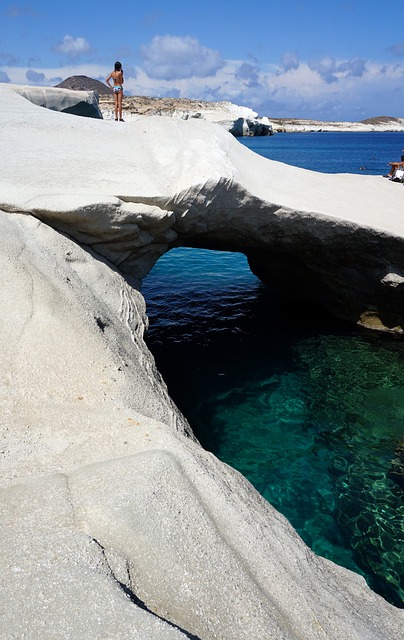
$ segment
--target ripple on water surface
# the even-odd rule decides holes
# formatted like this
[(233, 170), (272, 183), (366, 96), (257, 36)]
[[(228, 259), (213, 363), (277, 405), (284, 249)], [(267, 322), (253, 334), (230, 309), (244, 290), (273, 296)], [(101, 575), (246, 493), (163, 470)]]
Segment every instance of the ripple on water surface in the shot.
[(313, 318), (304, 306), (287, 307), (265, 289), (249, 271), (244, 256), (179, 248), (163, 257), (145, 281), (143, 290), (150, 319), (148, 343), (164, 376), (172, 396), (187, 417), (202, 444), (245, 475), (263, 496), (288, 518), (306, 542), (318, 553), (365, 576), (370, 586), (397, 606), (404, 606), (404, 491), (393, 472), (403, 460), (398, 459), (404, 435), (404, 348), (401, 341), (385, 336), (353, 331), (317, 311)]

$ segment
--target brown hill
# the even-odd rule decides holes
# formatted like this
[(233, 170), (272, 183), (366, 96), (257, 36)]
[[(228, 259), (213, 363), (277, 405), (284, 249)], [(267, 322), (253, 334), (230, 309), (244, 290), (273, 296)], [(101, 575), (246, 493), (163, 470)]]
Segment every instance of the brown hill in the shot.
[(63, 88), (73, 90), (96, 91), (100, 95), (111, 95), (111, 91), (106, 84), (103, 83), (98, 80), (82, 75), (78, 75), (76, 76), (72, 76), (66, 79), (57, 85), (55, 86), (58, 88)]
[(365, 124), (372, 124), (376, 125), (381, 124), (385, 124), (391, 122), (393, 122), (400, 123), (400, 119), (390, 116), (376, 116), (378, 117), (374, 117), (366, 119), (362, 121), (361, 122)]

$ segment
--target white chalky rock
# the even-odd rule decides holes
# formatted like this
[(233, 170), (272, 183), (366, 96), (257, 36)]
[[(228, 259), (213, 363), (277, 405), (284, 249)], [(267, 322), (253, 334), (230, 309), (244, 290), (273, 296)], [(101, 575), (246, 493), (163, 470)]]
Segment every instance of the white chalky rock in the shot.
[[(402, 243), (404, 229), (397, 186), (377, 178), (319, 175), (259, 159), (218, 127), (194, 120), (184, 122), (154, 118), (128, 123), (91, 120), (40, 109), (7, 87), (0, 87), (0, 120), (2, 151), (0, 158), (1, 406), (0, 444), (1, 544), (1, 638), (81, 639), (158, 639), (201, 638), (205, 640), (402, 640), (404, 614), (371, 591), (361, 577), (311, 553), (289, 524), (236, 472), (202, 449), (171, 400), (142, 339), (146, 321), (143, 297), (128, 283), (138, 284), (157, 258), (171, 246), (183, 243), (229, 248), (244, 247), (258, 268), (265, 269), (264, 251), (300, 244), (299, 232), (312, 244), (332, 246), (334, 232), (337, 238), (361, 237), (377, 244), (379, 236), (392, 239), (389, 265), (379, 253), (379, 284), (388, 297), (401, 288), (385, 286), (380, 281), (386, 273), (402, 273), (391, 256)], [(319, 265), (327, 251), (319, 247)]]

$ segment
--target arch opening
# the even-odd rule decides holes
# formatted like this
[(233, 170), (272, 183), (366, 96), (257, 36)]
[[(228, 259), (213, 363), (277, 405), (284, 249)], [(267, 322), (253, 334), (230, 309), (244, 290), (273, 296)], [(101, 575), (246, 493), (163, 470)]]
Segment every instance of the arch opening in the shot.
[(396, 606), (402, 606), (404, 594), (399, 568), (398, 550), (404, 542), (397, 515), (403, 516), (402, 490), (392, 472), (402, 436), (400, 416), (404, 410), (404, 349), (388, 335), (370, 335), (330, 316), (323, 309), (286, 302), (251, 274), (245, 255), (182, 247), (171, 251), (161, 258), (144, 282), (142, 292), (145, 297), (150, 323), (147, 343), (168, 386), (171, 396), (187, 418), (203, 446), (244, 474), (264, 497), (288, 518), (308, 545), (316, 552), (363, 575), (371, 587)]

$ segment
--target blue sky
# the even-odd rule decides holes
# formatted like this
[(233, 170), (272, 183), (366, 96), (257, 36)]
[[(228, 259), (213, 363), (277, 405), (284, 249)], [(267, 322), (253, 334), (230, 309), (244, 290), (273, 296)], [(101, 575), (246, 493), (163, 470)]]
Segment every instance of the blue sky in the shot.
[(252, 108), (260, 115), (271, 117), (298, 117), (325, 120), (358, 120), (379, 115), (404, 116), (404, 13), (401, 4), (383, 4), (378, 0), (326, 1), (264, 1), (257, 3), (206, 0), (194, 3), (183, 0), (137, 2), (124, 0), (116, 4), (90, 0), (71, 0), (66, 3), (32, 0), (10, 3), (0, 0), (0, 82), (52, 86), (72, 75), (84, 75), (103, 80), (112, 69), (115, 60), (121, 60), (125, 73), (125, 92), (132, 95), (173, 96), (216, 101), (228, 100)]

